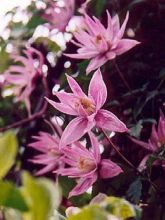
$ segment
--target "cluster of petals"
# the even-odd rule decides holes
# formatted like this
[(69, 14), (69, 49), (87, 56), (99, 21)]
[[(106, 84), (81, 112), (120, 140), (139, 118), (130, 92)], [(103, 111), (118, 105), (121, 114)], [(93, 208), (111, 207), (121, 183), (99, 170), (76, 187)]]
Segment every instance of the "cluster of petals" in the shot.
[(120, 121), (114, 114), (109, 111), (102, 109), (107, 97), (107, 89), (102, 77), (101, 71), (97, 70), (94, 74), (90, 82), (88, 92), (88, 96), (83, 92), (81, 88), (78, 84), (71, 76), (67, 76), (68, 83), (73, 93), (68, 93), (63, 91), (57, 92), (55, 94), (61, 102), (57, 102), (47, 99), (48, 101), (53, 107), (62, 112), (71, 115), (76, 116), (67, 126), (64, 131), (61, 138), (60, 143), (60, 147), (63, 147), (76, 141), (82, 137), (86, 133), (96, 126), (96, 127), (116, 132), (125, 132), (128, 130), (123, 122)]
[(38, 151), (41, 152), (39, 155), (34, 156), (34, 158), (29, 160), (35, 164), (43, 165), (44, 167), (39, 170), (36, 174), (37, 175), (42, 175), (46, 173), (51, 172), (62, 166), (62, 162), (59, 158), (63, 155), (62, 154), (59, 148), (59, 144), (60, 138), (56, 135), (50, 135), (49, 133), (45, 132), (39, 132), (39, 135), (37, 136), (33, 136), (34, 142), (30, 143), (29, 146)]
[(87, 74), (96, 69), (100, 67), (108, 61), (113, 59), (117, 56), (122, 54), (129, 50), (140, 43), (135, 40), (124, 38), (123, 37), (129, 17), (129, 13), (127, 13), (126, 17), (121, 27), (120, 28), (120, 24), (118, 15), (114, 15), (113, 19), (107, 10), (107, 28), (105, 28), (99, 20), (95, 17), (91, 18), (85, 13), (84, 23), (85, 29), (83, 28), (74, 33), (75, 41), (72, 42), (79, 47), (76, 54), (64, 54), (67, 56), (72, 58), (81, 59), (91, 59), (91, 60), (86, 70)]
[[(134, 142), (148, 151), (148, 154), (144, 157), (139, 166), (139, 170), (143, 170), (146, 166), (146, 163), (149, 158), (151, 155), (151, 154), (155, 153), (159, 151), (161, 147), (165, 146), (165, 117), (162, 112), (161, 112), (157, 128), (157, 130), (155, 124), (152, 126), (152, 130), (151, 135), (148, 141), (149, 142), (145, 142), (138, 140), (132, 138), (132, 139)], [(165, 161), (162, 161), (162, 167), (165, 168)], [(155, 161), (154, 165), (159, 164), (160, 164), (160, 161)]]
[(98, 178), (103, 178), (103, 179), (115, 177), (116, 176), (123, 172), (121, 168), (115, 163), (108, 159), (101, 159), (100, 149), (99, 147), (99, 143), (97, 139), (92, 132), (89, 133), (91, 144), (91, 148), (89, 148), (89, 150), (85, 147), (79, 142), (74, 143), (73, 145), (62, 148), (63, 155), (65, 155), (60, 159), (68, 166), (61, 168), (57, 169), (56, 173), (63, 176), (67, 176), (71, 178), (77, 179), (78, 181), (77, 185), (75, 186), (69, 194), (69, 197), (82, 194), (83, 193), (87, 190), (95, 183)]
[[(20, 64), (11, 65), (8, 70), (5, 71), (4, 76), (5, 81), (5, 85), (12, 85), (13, 87), (13, 91), (16, 97), (16, 101), (24, 101), (26, 105), (28, 111), (30, 114), (31, 107), (30, 100), (30, 96), (35, 87), (35, 80), (37, 77), (42, 75), (42, 66), (44, 62), (44, 59), (42, 55), (39, 51), (34, 48), (30, 47), (26, 48), (28, 49), (23, 50), (23, 52), (25, 56), (13, 55), (12, 56), (15, 62), (19, 62)], [(34, 58), (35, 55), (35, 60)]]
[(49, 29), (57, 29), (62, 32), (64, 32), (66, 27), (68, 24), (74, 13), (75, 5), (75, 1), (73, 0), (64, 0), (54, 1), (50, 0), (49, 2), (48, 0), (48, 6), (46, 10), (45, 10), (43, 15), (42, 16), (43, 18), (49, 22)]

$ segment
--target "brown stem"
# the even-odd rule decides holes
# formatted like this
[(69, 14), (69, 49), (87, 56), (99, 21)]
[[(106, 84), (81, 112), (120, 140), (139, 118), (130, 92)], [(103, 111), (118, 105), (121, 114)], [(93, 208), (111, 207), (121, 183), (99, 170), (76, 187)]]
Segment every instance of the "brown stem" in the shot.
[(48, 104), (45, 100), (45, 102), (42, 108), (39, 112), (35, 113), (29, 117), (14, 123), (5, 127), (1, 128), (0, 127), (0, 132), (3, 132), (7, 130), (21, 126), (30, 122), (38, 118), (42, 117), (44, 113), (46, 110)]
[(123, 160), (132, 168), (137, 171), (137, 170), (131, 162), (127, 160), (123, 154), (119, 151), (117, 147), (111, 140), (103, 129), (101, 129), (104, 135), (108, 141), (114, 149)]
[[(134, 168), (132, 169), (136, 171), (136, 173), (137, 173), (141, 176), (143, 177), (142, 173), (128, 160), (127, 159), (118, 149), (117, 147), (111, 140), (103, 129), (101, 129), (101, 130), (106, 138), (113, 148), (124, 161), (132, 168)], [(160, 191), (155, 183), (152, 182), (148, 176), (148, 181), (151, 185), (154, 190), (160, 193)]]
[[(37, 112), (31, 115), (27, 118), (21, 120), (5, 127), (1, 128), (0, 127), (0, 132), (3, 132), (7, 130), (21, 126), (30, 122), (38, 118), (42, 117), (45, 112), (47, 108), (48, 104), (46, 100), (44, 100), (44, 102), (43, 106), (40, 111)], [(43, 77), (42, 81), (44, 89), (45, 89), (45, 95), (48, 96), (49, 96), (49, 90), (46, 79), (47, 78)]]
[(123, 82), (123, 83), (130, 93), (132, 93), (132, 90), (129, 84), (125, 78), (123, 74), (119, 68), (116, 62), (114, 60), (114, 65), (120, 77)]

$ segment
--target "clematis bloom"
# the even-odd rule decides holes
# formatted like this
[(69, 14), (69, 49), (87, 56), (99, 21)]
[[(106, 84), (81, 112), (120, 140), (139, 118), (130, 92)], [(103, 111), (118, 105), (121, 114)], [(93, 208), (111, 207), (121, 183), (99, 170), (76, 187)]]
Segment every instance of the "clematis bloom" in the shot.
[[(5, 85), (12, 85), (13, 87), (13, 91), (16, 97), (16, 101), (24, 101), (29, 114), (30, 114), (31, 108), (30, 100), (30, 96), (35, 87), (35, 80), (37, 77), (42, 75), (42, 66), (44, 62), (44, 59), (41, 53), (37, 50), (31, 47), (30, 47), (23, 51), (25, 55), (25, 56), (12, 55), (12, 59), (13, 58), (15, 62), (19, 62), (23, 65), (14, 65), (10, 66), (8, 70), (4, 73), (5, 83)], [(35, 60), (33, 57), (34, 55), (36, 58)]]
[[(149, 159), (150, 155), (156, 152), (158, 152), (161, 147), (165, 146), (165, 117), (161, 111), (161, 113), (158, 124), (157, 128), (157, 130), (155, 125), (152, 126), (152, 130), (151, 135), (147, 143), (136, 139), (132, 138), (133, 142), (134, 142), (148, 151), (148, 154), (144, 157), (139, 166), (139, 170), (141, 171), (147, 166), (145, 166), (148, 159)], [(165, 161), (162, 161), (162, 167), (165, 168)], [(155, 161), (155, 164), (159, 164), (159, 161)]]
[(31, 147), (41, 152), (40, 154), (36, 156), (32, 159), (29, 160), (35, 164), (40, 164), (44, 166), (44, 167), (37, 172), (36, 175), (42, 175), (51, 171), (53, 171), (62, 165), (60, 158), (62, 155), (62, 154), (59, 148), (59, 144), (60, 138), (56, 135), (57, 136), (48, 134), (50, 133), (44, 132), (39, 132), (39, 135), (37, 136), (33, 136), (34, 142), (29, 144), (29, 147)]
[(62, 0), (54, 2), (52, 1), (48, 1), (48, 6), (44, 13), (42, 17), (48, 21), (49, 23), (49, 29), (53, 29), (55, 28), (62, 32), (66, 30), (65, 29), (73, 15), (75, 6), (75, 1), (73, 0), (65, 0), (61, 1)]
[(115, 163), (110, 160), (106, 159), (101, 159), (101, 156), (99, 147), (99, 143), (96, 137), (90, 132), (89, 134), (91, 143), (91, 147), (89, 150), (83, 146), (83, 145), (78, 142), (69, 147), (69, 146), (62, 148), (62, 151), (64, 155), (61, 159), (64, 163), (68, 165), (70, 167), (63, 168), (59, 168), (56, 172), (60, 175), (78, 179), (78, 183), (72, 190), (69, 194), (69, 197), (82, 194), (83, 193), (96, 182), (97, 178), (103, 178), (103, 179), (115, 177), (116, 176), (123, 172), (121, 168)]
[(108, 60), (112, 60), (113, 59), (117, 56), (122, 54), (129, 50), (138, 44), (139, 44), (139, 42), (135, 40), (124, 38), (123, 37), (128, 20), (129, 16), (129, 13), (127, 13), (126, 17), (121, 27), (120, 26), (119, 19), (118, 15), (115, 15), (112, 19), (111, 17), (108, 11), (107, 12), (107, 19), (108, 21), (107, 28), (104, 27), (99, 20), (95, 17), (91, 18), (86, 14), (85, 15), (84, 21), (85, 25), (85, 30), (83, 29), (79, 30), (73, 34), (76, 40), (72, 42), (79, 47), (81, 47), (77, 50), (77, 54), (65, 54), (66, 56), (77, 59), (91, 59), (91, 60), (86, 70), (87, 74), (105, 64)]
[(118, 132), (124, 132), (128, 130), (123, 122), (120, 121), (114, 114), (109, 111), (102, 109), (107, 97), (107, 89), (102, 77), (101, 71), (97, 70), (94, 74), (90, 82), (88, 92), (88, 96), (84, 93), (78, 84), (71, 76), (67, 76), (68, 82), (73, 93), (60, 92), (56, 92), (55, 94), (61, 102), (55, 102), (47, 98), (47, 100), (53, 107), (62, 112), (71, 115), (78, 116), (70, 122), (65, 129), (61, 137), (60, 146), (64, 147), (65, 146), (81, 138), (85, 133), (90, 131), (95, 126), (100, 128)]

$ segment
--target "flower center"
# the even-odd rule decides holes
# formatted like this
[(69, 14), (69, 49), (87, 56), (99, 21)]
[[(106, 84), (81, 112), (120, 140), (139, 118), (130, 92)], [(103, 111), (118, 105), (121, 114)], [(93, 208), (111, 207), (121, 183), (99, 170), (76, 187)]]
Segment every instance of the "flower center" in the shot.
[(102, 39), (102, 36), (100, 34), (96, 36), (96, 43), (99, 44)]
[(80, 157), (80, 158), (78, 162), (78, 168), (82, 171), (87, 171), (88, 172), (94, 169), (95, 167), (95, 163), (93, 162), (94, 161), (88, 158)]
[(86, 111), (88, 114), (89, 115), (95, 112), (95, 108), (96, 110), (95, 105), (91, 102), (92, 101), (86, 98), (81, 98), (79, 99), (80, 103)]

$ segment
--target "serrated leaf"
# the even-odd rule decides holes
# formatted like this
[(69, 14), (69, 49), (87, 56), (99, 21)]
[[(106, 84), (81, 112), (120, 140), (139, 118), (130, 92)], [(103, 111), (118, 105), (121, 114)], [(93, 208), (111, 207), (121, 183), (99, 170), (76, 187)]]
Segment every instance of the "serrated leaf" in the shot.
[(6, 176), (6, 175), (11, 168), (15, 162), (15, 158), (17, 154), (17, 150), (18, 146), (17, 141), (15, 134), (11, 131), (8, 131), (0, 136), (0, 179), (1, 179)]
[(141, 178), (139, 177), (132, 183), (131, 184), (128, 189), (127, 194), (128, 198), (130, 198), (131, 202), (136, 203), (136, 204), (139, 203), (142, 191), (142, 187)]
[(16, 209), (23, 212), (28, 210), (28, 207), (19, 189), (11, 183), (9, 182), (4, 182), (0, 181), (0, 206), (7, 207), (11, 208)]
[(56, 184), (55, 183), (45, 178), (40, 178), (36, 179), (29, 175), (29, 174), (25, 172), (24, 171), (22, 181), (23, 179), (23, 185), (22, 192), (27, 202), (29, 209), (29, 211), (24, 214), (23, 215), (23, 219), (26, 220), (48, 220), (53, 214), (54, 209), (59, 205), (60, 201), (60, 192)]

